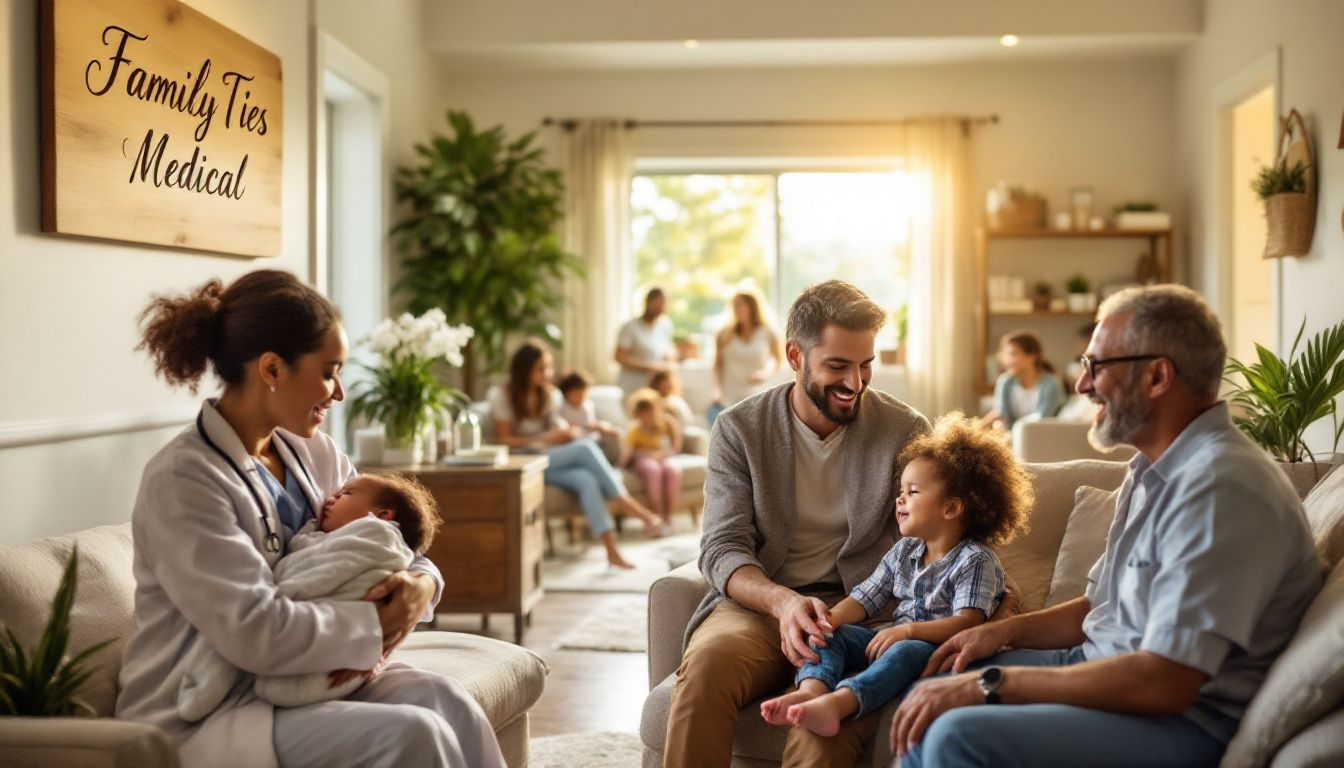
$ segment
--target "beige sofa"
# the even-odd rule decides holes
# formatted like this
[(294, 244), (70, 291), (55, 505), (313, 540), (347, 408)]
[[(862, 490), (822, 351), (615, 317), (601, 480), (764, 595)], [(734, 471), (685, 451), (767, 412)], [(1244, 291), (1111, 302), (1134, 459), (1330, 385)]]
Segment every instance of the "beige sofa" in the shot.
[[(679, 509), (690, 514), (693, 523), (698, 523), (698, 517), (703, 506), (703, 489), (707, 471), (708, 433), (704, 428), (693, 426), (684, 430), (683, 452), (674, 459), (682, 470)], [(558, 520), (566, 527), (571, 544), (578, 530), (586, 525), (586, 520), (574, 494), (560, 487), (546, 486), (544, 504), (548, 525)], [(622, 429), (628, 422), (623, 405), (623, 394), (620, 388), (613, 385), (595, 385), (589, 389), (589, 397), (593, 400), (598, 418)], [(629, 469), (621, 469), (622, 480), (632, 496), (645, 505), (650, 504), (642, 479)], [(471, 406), (482, 422), (482, 436), (485, 443), (496, 442), (488, 403), (480, 402)], [(601, 442), (604, 452), (613, 464), (619, 459), (620, 441), (615, 438), (604, 438)], [(622, 517), (613, 511), (617, 529), (621, 529)]]
[[(1248, 711), (1222, 765), (1234, 768), (1257, 766), (1344, 766), (1344, 589), (1344, 473), (1328, 475), (1304, 502), (1324, 561), (1331, 570), (1325, 588), (1310, 608), (1293, 641), (1272, 669), (1267, 680)], [(1084, 485), (1111, 491), (1122, 482), (1127, 466), (1119, 462), (1083, 460), (1029, 465), (1037, 495), (1029, 533), (999, 551), (1001, 561), (1021, 588), (1024, 610), (1037, 610), (1080, 594), (1087, 570), (1104, 546), (1104, 531), (1114, 506), (1105, 509), (1106, 493), (1077, 490)], [(684, 628), (708, 587), (693, 562), (674, 571), (651, 585), (648, 604), (649, 694), (645, 701), (640, 730), (646, 768), (661, 765), (668, 709), (681, 656)], [(741, 768), (779, 765), (786, 731), (767, 725), (760, 719), (757, 701), (741, 710), (736, 724), (733, 765)], [(877, 735), (860, 760), (860, 765), (886, 768), (893, 762), (887, 739), (894, 703), (882, 711)], [(1079, 542), (1090, 529), (1092, 551), (1082, 552)], [(1088, 512), (1087, 498), (1096, 499)]]
[[(178, 752), (169, 737), (157, 727), (112, 719), (122, 648), (133, 627), (132, 543), (129, 524), (88, 529), (68, 536), (52, 537), (20, 545), (0, 546), (0, 623), (12, 629), (30, 649), (43, 629), (66, 561), (74, 543), (79, 545), (79, 584), (72, 616), (71, 654), (110, 637), (115, 642), (93, 658), (98, 669), (84, 689), (84, 696), (98, 714), (98, 718), (0, 718), (0, 765), (13, 768), (23, 766), (148, 768), (179, 766)], [(541, 695), (548, 670), (541, 658), (527, 649), (489, 638), (439, 631), (417, 631), (393, 654), (393, 658), (444, 674), (464, 684), (480, 702), (494, 727), (509, 766), (521, 768), (528, 763), (528, 711)]]

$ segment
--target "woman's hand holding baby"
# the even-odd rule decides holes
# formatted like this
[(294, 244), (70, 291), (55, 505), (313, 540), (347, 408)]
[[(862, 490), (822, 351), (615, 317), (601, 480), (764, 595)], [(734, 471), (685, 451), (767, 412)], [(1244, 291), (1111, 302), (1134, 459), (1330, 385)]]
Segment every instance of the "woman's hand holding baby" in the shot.
[(363, 599), (378, 603), (377, 610), (383, 636), (383, 650), (384, 656), (402, 641), (424, 614), (434, 596), (436, 586), (433, 578), (426, 574), (403, 571), (394, 573), (369, 590)]

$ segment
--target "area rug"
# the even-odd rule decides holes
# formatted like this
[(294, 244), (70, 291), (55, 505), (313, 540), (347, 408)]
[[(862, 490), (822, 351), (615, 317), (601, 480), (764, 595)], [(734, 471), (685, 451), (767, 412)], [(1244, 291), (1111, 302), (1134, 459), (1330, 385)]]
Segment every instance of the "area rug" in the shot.
[(530, 768), (639, 768), (642, 762), (642, 745), (637, 735), (632, 733), (600, 732), (569, 734), (532, 738), (530, 742)]
[(580, 620), (554, 642), (553, 647), (558, 649), (632, 652), (641, 653), (647, 651), (647, 598), (643, 595), (631, 595), (614, 598)]
[(623, 557), (637, 566), (633, 569), (619, 569), (608, 566), (603, 548), (599, 543), (593, 542), (578, 550), (545, 559), (543, 566), (543, 583), (546, 591), (567, 592), (625, 592), (645, 594), (654, 581), (669, 571), (698, 557), (700, 537), (699, 532), (685, 532), (658, 539), (650, 539), (627, 535), (618, 540)]

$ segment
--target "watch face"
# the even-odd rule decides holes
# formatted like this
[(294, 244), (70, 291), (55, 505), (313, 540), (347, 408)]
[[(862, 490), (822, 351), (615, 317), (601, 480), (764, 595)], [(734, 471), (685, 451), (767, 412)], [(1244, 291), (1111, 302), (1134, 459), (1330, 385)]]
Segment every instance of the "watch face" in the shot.
[(989, 686), (997, 686), (1001, 681), (1003, 674), (1003, 670), (999, 667), (989, 667), (982, 671), (980, 679), (985, 684)]

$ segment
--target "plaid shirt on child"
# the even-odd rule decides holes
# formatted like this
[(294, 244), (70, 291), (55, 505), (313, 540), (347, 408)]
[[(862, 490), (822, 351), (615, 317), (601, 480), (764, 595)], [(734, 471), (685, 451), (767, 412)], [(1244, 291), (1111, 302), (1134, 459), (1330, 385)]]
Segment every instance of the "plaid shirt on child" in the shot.
[(877, 615), (893, 600), (898, 601), (893, 618), (896, 624), (944, 619), (965, 608), (979, 608), (988, 618), (996, 609), (1005, 590), (1004, 571), (995, 554), (983, 544), (965, 538), (941, 559), (925, 567), (922, 562), (928, 544), (922, 539), (905, 537), (899, 540), (888, 552), (870, 577), (855, 587), (849, 596), (864, 606), (869, 618)]

